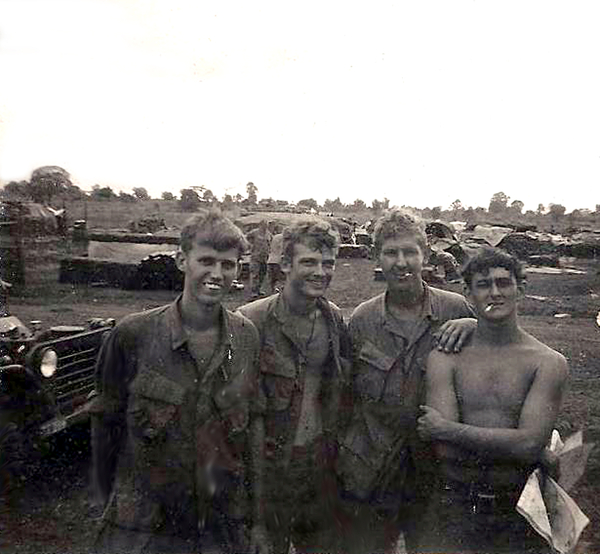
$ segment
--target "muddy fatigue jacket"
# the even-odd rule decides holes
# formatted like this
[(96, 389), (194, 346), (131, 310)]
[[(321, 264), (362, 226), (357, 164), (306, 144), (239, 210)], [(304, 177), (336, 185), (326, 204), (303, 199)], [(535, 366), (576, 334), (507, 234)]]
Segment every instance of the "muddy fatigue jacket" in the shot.
[[(264, 415), (266, 460), (274, 463), (287, 465), (290, 459), (294, 437), (297, 429), (302, 402), (306, 361), (293, 324), (281, 293), (245, 305), (239, 310), (257, 326), (261, 341), (259, 381), (259, 401)], [(318, 306), (326, 320), (329, 331), (329, 356), (322, 375), (321, 401), (324, 445), (333, 456), (337, 450), (338, 430), (348, 409), (344, 393), (349, 383), (350, 349), (349, 337), (339, 308), (325, 299), (318, 299)]]
[(103, 346), (98, 362), (96, 379), (97, 395), (93, 405), (93, 443), (95, 480), (104, 496), (111, 495), (104, 518), (122, 528), (151, 532), (164, 528), (200, 529), (212, 497), (219, 494), (239, 494), (244, 498), (245, 490), (219, 492), (218, 475), (242, 476), (245, 469), (244, 459), (251, 406), (257, 387), (258, 336), (254, 325), (244, 317), (222, 309), (220, 319), (220, 342), (206, 368), (200, 373), (190, 353), (180, 317), (179, 304), (177, 299), (173, 304), (126, 317), (113, 331)]
[(395, 320), (386, 309), (386, 292), (356, 307), (349, 322), (353, 353), (353, 411), (350, 424), (342, 442), (338, 464), (338, 472), (345, 490), (358, 499), (397, 503), (403, 495), (407, 473), (412, 474), (416, 468), (426, 466), (430, 453), (416, 437), (416, 422), (419, 415), (419, 406), (424, 400), (424, 377), (428, 355), (434, 347), (434, 334), (445, 321), (465, 317), (474, 317), (474, 313), (464, 297), (458, 294), (433, 288), (424, 284), (425, 292), (422, 320), (415, 324), (403, 325)]

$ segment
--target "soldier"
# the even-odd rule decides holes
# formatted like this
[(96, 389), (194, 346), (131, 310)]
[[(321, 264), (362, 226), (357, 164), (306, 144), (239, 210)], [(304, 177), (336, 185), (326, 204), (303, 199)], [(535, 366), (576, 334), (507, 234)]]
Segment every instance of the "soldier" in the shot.
[(249, 232), (247, 237), (252, 247), (251, 251), (250, 264), (251, 289), (252, 298), (257, 298), (261, 296), (261, 287), (267, 272), (267, 263), (272, 236), (268, 228), (267, 220), (261, 220), (259, 227)]
[(519, 552), (535, 554), (551, 551), (545, 542), (516, 510), (517, 501), (529, 474), (544, 458), (544, 450), (554, 427), (565, 388), (568, 370), (565, 358), (521, 329), (517, 317), (517, 301), (523, 289), (524, 277), (521, 266), (515, 258), (497, 249), (486, 249), (470, 259), (463, 272), (466, 288), (478, 314), (478, 324), (471, 341), (458, 355), (448, 356), (436, 351), (430, 355), (427, 370), (427, 406), (422, 407), (423, 415), (419, 420), (419, 432), (423, 438), (433, 440), (440, 462), (438, 479), (431, 499), (429, 514), (422, 522), (426, 531), (422, 548), (429, 552)]
[(428, 457), (416, 434), (418, 408), (425, 398), (423, 378), (427, 356), (436, 345), (436, 336), (440, 339), (440, 348), (459, 349), (475, 326), (474, 313), (463, 296), (428, 286), (422, 279), (422, 271), (428, 250), (424, 226), (418, 218), (401, 211), (391, 211), (379, 220), (375, 228), (375, 247), (387, 284), (385, 292), (359, 305), (352, 314), (349, 323), (353, 355), (353, 415), (340, 446), (338, 471), (343, 487), (345, 511), (348, 515), (345, 550), (349, 554), (394, 553), (403, 530), (408, 550), (413, 552), (418, 543), (416, 522), (425, 509), (427, 494), (427, 477), (423, 475)]
[[(126, 317), (113, 331), (103, 346), (97, 365), (97, 396), (93, 408), (93, 454), (95, 483), (102, 503), (106, 505), (103, 524), (96, 546), (96, 551), (110, 553), (166, 552), (179, 553), (203, 552), (242, 553), (250, 550), (246, 537), (249, 495), (253, 492), (254, 507), (260, 507), (261, 475), (248, 475), (248, 451), (256, 454), (262, 451), (263, 419), (251, 409), (257, 389), (258, 336), (254, 325), (244, 317), (226, 310), (221, 302), (236, 274), (238, 259), (248, 246), (242, 232), (220, 213), (211, 211), (194, 216), (182, 227), (177, 266), (184, 274), (184, 291), (172, 304)], [(266, 552), (266, 532), (257, 524), (252, 528), (253, 551)], [(254, 484), (252, 492), (245, 485), (250, 479)]]
[(283, 235), (280, 231), (279, 233), (274, 234), (270, 245), (269, 256), (267, 262), (267, 273), (271, 294), (278, 292), (280, 284), (284, 279), (284, 276), (281, 270), (281, 262), (283, 243)]
[(331, 553), (337, 550), (339, 543), (339, 526), (336, 520), (337, 491), (333, 466), (336, 451), (337, 429), (342, 401), (344, 369), (348, 365), (349, 345), (342, 317), (338, 308), (324, 298), (334, 273), (338, 242), (337, 235), (328, 223), (311, 220), (299, 222), (284, 230), (282, 267), (286, 280), (282, 292), (246, 305), (239, 310), (256, 324), (261, 340), (260, 369), (260, 384), (264, 402), (265, 448), (265, 523), (276, 554), (287, 554), (291, 541), (298, 553)]

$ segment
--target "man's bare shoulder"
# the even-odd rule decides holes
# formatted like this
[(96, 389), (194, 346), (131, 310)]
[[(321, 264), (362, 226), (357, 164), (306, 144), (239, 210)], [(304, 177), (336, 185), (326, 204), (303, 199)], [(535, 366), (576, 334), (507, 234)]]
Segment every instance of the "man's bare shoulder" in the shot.
[(540, 341), (529, 333), (523, 332), (523, 346), (528, 355), (535, 359), (538, 371), (547, 372), (555, 372), (565, 377), (568, 373), (568, 363), (565, 357), (560, 353)]

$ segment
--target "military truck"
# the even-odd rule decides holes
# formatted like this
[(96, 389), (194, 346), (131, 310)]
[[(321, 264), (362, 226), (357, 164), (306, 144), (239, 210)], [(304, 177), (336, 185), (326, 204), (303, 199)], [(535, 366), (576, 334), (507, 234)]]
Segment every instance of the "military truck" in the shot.
[(82, 326), (56, 326), (42, 331), (40, 322), (31, 322), (31, 329), (14, 316), (4, 312), (0, 317), (0, 499), (11, 492), (16, 481), (21, 479), (28, 467), (34, 465), (52, 436), (65, 431), (75, 424), (89, 420), (88, 407), (94, 387), (94, 370), (97, 356), (103, 341), (114, 325), (114, 319), (94, 319)]

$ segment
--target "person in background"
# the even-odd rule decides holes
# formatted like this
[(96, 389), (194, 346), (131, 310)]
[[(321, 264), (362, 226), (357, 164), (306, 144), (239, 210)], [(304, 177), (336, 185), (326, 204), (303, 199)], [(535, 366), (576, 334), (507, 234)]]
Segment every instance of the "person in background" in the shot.
[(261, 289), (267, 270), (267, 263), (272, 236), (268, 228), (267, 220), (261, 220), (258, 227), (249, 232), (246, 236), (251, 245), (250, 266), (251, 288), (252, 299), (259, 298), (262, 294)]
[[(253, 471), (262, 452), (264, 431), (262, 416), (254, 409), (257, 390), (258, 333), (251, 321), (222, 307), (222, 301), (236, 273), (238, 259), (248, 246), (242, 232), (219, 212), (211, 211), (192, 216), (183, 226), (176, 264), (184, 275), (183, 293), (170, 305), (127, 316), (116, 326), (101, 349), (96, 372), (96, 396), (92, 409), (92, 436), (94, 481), (100, 502), (106, 507), (100, 532), (95, 545), (96, 553), (177, 553), (208, 552), (234, 554), (269, 551), (264, 528), (260, 528), (261, 474)], [(252, 502), (255, 510), (250, 541), (247, 536)]]
[(565, 358), (524, 331), (518, 324), (517, 305), (524, 286), (524, 273), (517, 259), (498, 249), (484, 249), (469, 260), (462, 273), (469, 296), (477, 311), (478, 323), (471, 341), (460, 353), (452, 356), (436, 351), (430, 355), (427, 368), (427, 405), (423, 406), (418, 428), (421, 438), (433, 441), (440, 463), (435, 488), (430, 500), (429, 515), (422, 520), (424, 530), (422, 547), (427, 551), (443, 553), (472, 552), (541, 554), (551, 549), (516, 510), (518, 499), (531, 471), (544, 460), (548, 443), (559, 411), (569, 372)]
[(240, 311), (254, 323), (260, 335), (260, 390), (264, 404), (265, 440), (264, 480), (265, 484), (265, 525), (276, 554), (287, 554), (292, 542), (297, 553), (333, 553), (339, 550), (341, 529), (339, 521), (337, 485), (333, 466), (336, 456), (340, 413), (344, 411), (344, 393), (349, 365), (350, 345), (340, 310), (324, 298), (334, 273), (339, 237), (328, 222), (300, 221), (284, 230), (282, 267), (286, 280), (282, 292), (243, 306)]
[(419, 545), (417, 523), (426, 506), (430, 467), (434, 455), (418, 439), (416, 428), (419, 407), (424, 401), (424, 373), (427, 356), (436, 346), (458, 352), (475, 326), (474, 312), (462, 295), (428, 286), (423, 280), (422, 273), (428, 250), (424, 226), (420, 219), (406, 212), (394, 210), (381, 217), (376, 224), (374, 235), (375, 249), (386, 280), (385, 292), (359, 305), (350, 316), (349, 325), (353, 356), (352, 374), (353, 402), (352, 417), (341, 442), (338, 463), (338, 474), (341, 482), (345, 516), (345, 551), (352, 554), (395, 553), (402, 532), (409, 552), (414, 552)]
[(281, 261), (283, 250), (283, 234), (277, 226), (274, 226), (273, 231), (273, 235), (270, 246), (269, 255), (267, 262), (267, 275), (271, 294), (278, 292), (282, 282), (286, 279), (281, 269)]

